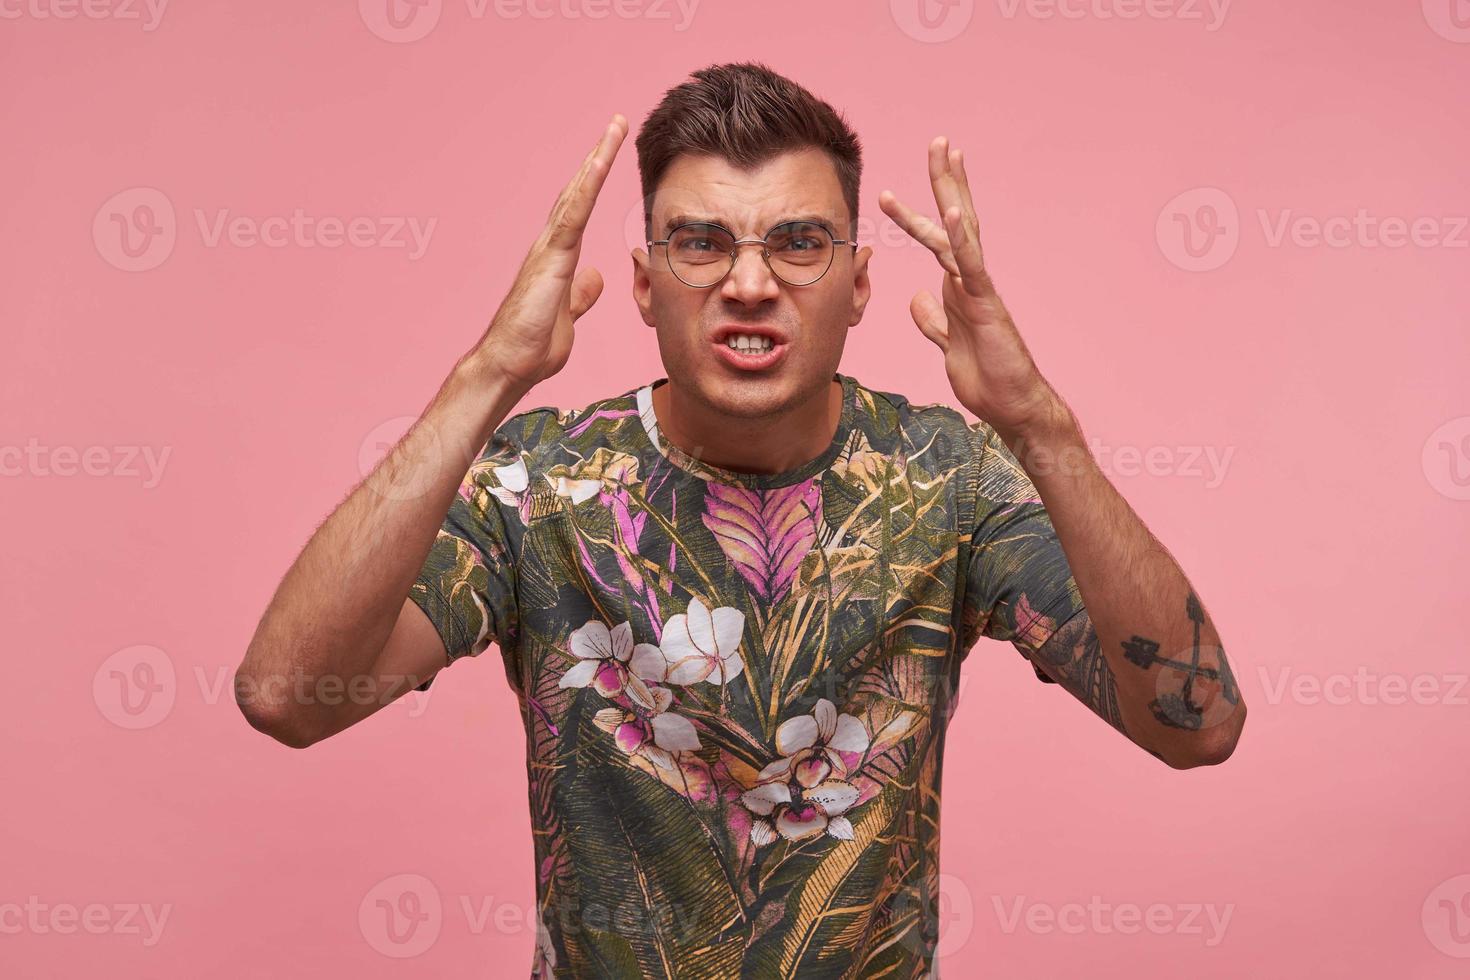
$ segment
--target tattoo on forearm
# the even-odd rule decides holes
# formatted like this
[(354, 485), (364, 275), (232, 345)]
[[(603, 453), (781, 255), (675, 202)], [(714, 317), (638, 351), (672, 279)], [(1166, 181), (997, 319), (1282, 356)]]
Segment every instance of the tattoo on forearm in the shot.
[(1227, 661), (1223, 647), (1219, 647), (1219, 663), (1214, 667), (1200, 665), (1201, 633), (1204, 622), (1203, 607), (1191, 591), (1186, 599), (1186, 612), (1193, 624), (1193, 642), (1188, 662), (1159, 656), (1160, 643), (1137, 635), (1122, 643), (1125, 656), (1129, 661), (1146, 670), (1156, 665), (1186, 672), (1182, 688), (1178, 693), (1162, 694), (1150, 703), (1150, 709), (1159, 723), (1172, 727), (1190, 730), (1201, 729), (1205, 703), (1196, 700), (1195, 683), (1198, 677), (1219, 683), (1219, 696), (1232, 706), (1239, 702), (1239, 692)]

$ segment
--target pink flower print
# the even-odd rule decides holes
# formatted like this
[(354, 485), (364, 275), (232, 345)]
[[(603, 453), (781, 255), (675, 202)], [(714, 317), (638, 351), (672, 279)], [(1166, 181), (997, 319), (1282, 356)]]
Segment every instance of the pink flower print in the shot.
[(631, 513), (629, 496), (625, 488), (619, 487), (612, 490), (603, 490), (603, 498), (609, 507), (616, 541), (615, 556), (621, 570), (634, 591), (642, 592), (644, 588), (643, 575), (635, 562), (630, 557), (638, 554), (638, 541), (648, 517), (646, 512)]

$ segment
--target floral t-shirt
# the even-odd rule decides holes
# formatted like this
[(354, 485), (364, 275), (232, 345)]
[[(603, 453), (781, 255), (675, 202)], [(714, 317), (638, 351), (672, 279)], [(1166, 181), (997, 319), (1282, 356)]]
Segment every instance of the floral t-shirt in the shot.
[(525, 728), (539, 918), (533, 976), (768, 977), (937, 976), (940, 780), (947, 720), (954, 709), (961, 662), (980, 635), (1010, 641), (1028, 657), (1083, 606), (1035, 487), (990, 428), (940, 404), (920, 406), (837, 373), (845, 400), (834, 439), (819, 457), (786, 473), (755, 475), (714, 468), (660, 439), (648, 384), (575, 411), (538, 407), (505, 420), (469, 470), (410, 596), (434, 622), (452, 661), (498, 645)]

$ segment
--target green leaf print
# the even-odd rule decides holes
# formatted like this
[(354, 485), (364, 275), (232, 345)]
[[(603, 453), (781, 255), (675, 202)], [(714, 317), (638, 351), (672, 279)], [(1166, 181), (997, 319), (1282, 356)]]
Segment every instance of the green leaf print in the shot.
[(591, 722), (593, 713), (606, 703), (589, 689), (578, 692), (563, 729), (568, 751), (557, 781), (563, 821), (580, 896), (578, 908), (548, 910), (546, 914), (563, 916), (564, 934), (572, 962), (589, 975), (623, 975), (611, 969), (621, 954), (601, 932), (616, 932), (624, 938), (643, 977), (722, 977), (738, 975), (745, 914), (710, 831), (690, 802), (652, 776), (634, 767), (608, 736)]

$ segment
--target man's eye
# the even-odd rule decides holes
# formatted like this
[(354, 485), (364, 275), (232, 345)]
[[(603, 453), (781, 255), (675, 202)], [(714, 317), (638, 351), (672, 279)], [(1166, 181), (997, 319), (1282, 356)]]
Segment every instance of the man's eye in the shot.
[(793, 222), (777, 229), (767, 238), (771, 250), (790, 255), (824, 250), (826, 246), (825, 239), (825, 230), (819, 226), (804, 222)]
[(802, 252), (820, 249), (822, 245), (820, 240), (813, 236), (801, 234), (803, 235), (784, 235), (771, 239), (771, 246), (773, 251), (786, 252)]

